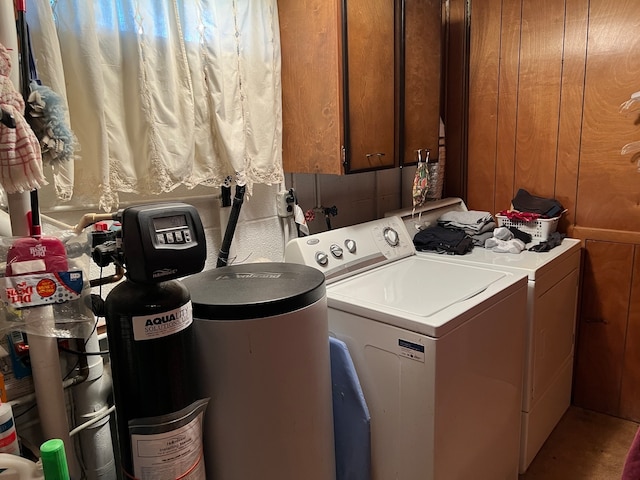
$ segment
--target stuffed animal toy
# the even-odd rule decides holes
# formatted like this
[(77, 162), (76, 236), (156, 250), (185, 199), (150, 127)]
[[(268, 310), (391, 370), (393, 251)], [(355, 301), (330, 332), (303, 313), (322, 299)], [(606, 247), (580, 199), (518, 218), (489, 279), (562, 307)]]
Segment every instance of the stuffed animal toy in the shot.
[(61, 98), (50, 88), (35, 81), (31, 81), (31, 92), (27, 100), (28, 106), (28, 121), (40, 142), (42, 157), (44, 164), (69, 161), (73, 159), (78, 148), (77, 138), (66, 122), (67, 110)]
[(11, 58), (5, 46), (0, 43), (0, 108), (8, 115), (14, 118), (15, 125), (14, 129), (4, 123), (0, 123), (0, 183), (5, 190), (7, 194), (21, 193), (39, 188), (47, 184), (42, 168), (42, 159), (40, 145), (36, 136), (24, 117), (25, 104), (23, 98), (16, 90), (9, 77), (11, 70)]

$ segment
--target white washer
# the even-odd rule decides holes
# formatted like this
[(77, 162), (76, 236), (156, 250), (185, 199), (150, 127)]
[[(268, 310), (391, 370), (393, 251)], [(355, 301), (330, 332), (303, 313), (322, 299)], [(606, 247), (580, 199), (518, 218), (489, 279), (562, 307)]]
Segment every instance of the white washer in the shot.
[(439, 259), (417, 256), (410, 236), (400, 218), (387, 218), (295, 239), (288, 243), (285, 250), (285, 261), (310, 265), (324, 272), (327, 283), (329, 331), (348, 345), (371, 415), (372, 480), (378, 480), (500, 480), (517, 480), (522, 396), (522, 375), (526, 311), (526, 275), (475, 266), (456, 265)]
[[(574, 358), (574, 348), (581, 255), (580, 240), (565, 238), (560, 245), (547, 252), (524, 251), (519, 254), (498, 253), (479, 247), (464, 255), (445, 255), (428, 252), (417, 252), (420, 257), (439, 258), (443, 261), (460, 265), (475, 265), (527, 274), (528, 280), (526, 345), (519, 471), (524, 473), (570, 404)], [(411, 235), (415, 235), (417, 225), (435, 225), (442, 214), (451, 211), (468, 211), (466, 206), (460, 198), (449, 198), (428, 203), (414, 212), (410, 209), (391, 212), (385, 215), (401, 217)]]

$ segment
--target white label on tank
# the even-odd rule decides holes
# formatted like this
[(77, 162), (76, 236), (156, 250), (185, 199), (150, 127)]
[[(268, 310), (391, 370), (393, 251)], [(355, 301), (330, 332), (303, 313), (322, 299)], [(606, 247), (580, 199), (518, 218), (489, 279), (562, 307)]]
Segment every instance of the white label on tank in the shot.
[(404, 357), (424, 363), (425, 361), (425, 350), (424, 345), (419, 344), (401, 339), (398, 340), (399, 350), (400, 348), (399, 354)]
[(193, 322), (192, 309), (192, 303), (190, 301), (176, 309), (165, 312), (161, 312), (145, 316), (136, 316), (132, 318), (134, 338), (137, 341), (149, 340), (159, 338), (177, 333), (187, 328)]
[(177, 429), (165, 433), (145, 435), (131, 434), (132, 453), (135, 478), (141, 480), (155, 480), (174, 479), (178, 478), (187, 480), (206, 480), (203, 458), (202, 433), (202, 413), (189, 423)]

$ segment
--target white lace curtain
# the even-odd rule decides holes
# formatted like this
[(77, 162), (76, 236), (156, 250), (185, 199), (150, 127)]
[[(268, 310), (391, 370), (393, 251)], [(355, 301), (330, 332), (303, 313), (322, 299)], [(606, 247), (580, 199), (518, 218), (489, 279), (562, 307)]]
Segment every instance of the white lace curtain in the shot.
[(281, 154), (282, 139), (279, 29), (276, 0), (27, 0), (27, 14), (38, 73), (43, 83), (67, 98), (72, 128), (80, 144), (79, 156), (71, 172), (58, 172), (56, 187), (59, 199), (72, 196), (85, 203), (98, 203), (103, 210), (109, 211), (118, 206), (118, 193), (159, 194), (183, 185), (189, 188), (199, 185), (220, 186), (233, 181), (250, 189), (253, 183), (273, 184), (283, 181)]

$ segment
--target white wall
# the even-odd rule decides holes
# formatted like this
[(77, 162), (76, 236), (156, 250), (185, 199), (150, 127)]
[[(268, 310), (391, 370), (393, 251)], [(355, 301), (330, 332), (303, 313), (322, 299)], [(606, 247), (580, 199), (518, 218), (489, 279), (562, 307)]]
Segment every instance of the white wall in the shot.
[[(302, 211), (315, 210), (316, 219), (308, 224), (311, 233), (321, 232), (328, 228), (320, 207), (337, 207), (337, 216), (330, 218), (332, 229), (380, 218), (386, 211), (411, 206), (411, 189), (415, 167), (401, 168), (341, 176), (328, 175), (286, 174), (285, 185), (254, 185), (253, 195), (245, 197), (238, 222), (229, 258), (229, 263), (243, 263), (259, 261), (282, 261), (285, 243), (289, 235), (296, 235), (296, 229), (291, 220), (278, 217), (276, 207), (276, 193), (282, 188), (294, 188)], [(220, 206), (219, 189), (203, 189), (196, 190), (179, 190), (149, 201), (182, 200), (197, 207), (206, 231), (208, 256), (205, 269), (215, 268), (229, 210)], [(45, 214), (71, 225), (76, 225), (84, 213), (101, 213), (95, 208), (84, 209), (63, 207), (47, 209), (45, 205), (42, 209)], [(121, 207), (143, 203), (137, 195), (121, 195)], [(99, 272), (96, 268), (92, 278)], [(232, 198), (235, 191), (232, 186)]]

